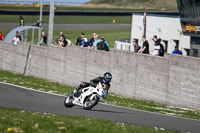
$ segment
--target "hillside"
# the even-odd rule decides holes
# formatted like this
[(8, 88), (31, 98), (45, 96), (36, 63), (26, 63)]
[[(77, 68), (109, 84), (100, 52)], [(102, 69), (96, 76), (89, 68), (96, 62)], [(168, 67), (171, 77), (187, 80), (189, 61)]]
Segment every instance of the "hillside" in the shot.
[(177, 10), (177, 4), (176, 0), (92, 0), (87, 4), (92, 4), (96, 6), (106, 7), (110, 8), (108, 7), (125, 8), (140, 9), (144, 9), (144, 6), (146, 9), (153, 10), (164, 10), (162, 11), (169, 10)]

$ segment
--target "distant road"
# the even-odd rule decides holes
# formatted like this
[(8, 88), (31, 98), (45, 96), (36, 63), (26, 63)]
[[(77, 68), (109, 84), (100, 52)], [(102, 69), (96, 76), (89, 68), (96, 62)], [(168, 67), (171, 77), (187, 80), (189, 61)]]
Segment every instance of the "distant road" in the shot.
[[(55, 24), (54, 27), (56, 29), (131, 29), (131, 24)], [(17, 23), (0, 23), (0, 29), (4, 30), (9, 29), (11, 30), (12, 29), (19, 26), (19, 24)], [(44, 29), (48, 29), (48, 24), (43, 24)]]
[(116, 122), (125, 123), (133, 125), (139, 125), (162, 128), (172, 130), (183, 131), (186, 133), (188, 132), (193, 133), (199, 133), (200, 129), (200, 120), (195, 120), (184, 118), (175, 117), (171, 116), (154, 113), (132, 109), (125, 108), (121, 107), (107, 105), (103, 104), (99, 104), (91, 110), (83, 110), (83, 108), (76, 106), (72, 108), (65, 108), (63, 104), (65, 97), (60, 95), (55, 95), (28, 89), (7, 84), (0, 82), (0, 107), (9, 107), (32, 111), (37, 112), (44, 112), (58, 114), (66, 115), (81, 116), (96, 118), (104, 119)]

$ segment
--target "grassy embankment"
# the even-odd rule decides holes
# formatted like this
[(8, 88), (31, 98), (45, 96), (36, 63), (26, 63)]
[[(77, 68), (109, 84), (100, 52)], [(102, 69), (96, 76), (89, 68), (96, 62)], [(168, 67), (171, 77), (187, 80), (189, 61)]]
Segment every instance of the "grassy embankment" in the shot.
[[(113, 94), (109, 94), (106, 99), (103, 100), (104, 103), (115, 105), (132, 108), (143, 110), (147, 111), (160, 113), (164, 114), (168, 114), (170, 115), (183, 117), (196, 119), (200, 119), (200, 112), (199, 112), (195, 110), (181, 108), (177, 108), (152, 102), (150, 101), (144, 101), (135, 99), (125, 98)], [(51, 92), (64, 95), (69, 95), (70, 93), (75, 87), (69, 86), (63, 84), (47, 81), (49, 80), (41, 79), (37, 78), (28, 76), (22, 76), (24, 75), (9, 72), (0, 70), (0, 81), (10, 83), (35, 89), (44, 91)]]
[(156, 11), (177, 11), (177, 1), (175, 0), (122, 0), (92, 0), (92, 1), (88, 3), (88, 5), (93, 6), (108, 8), (126, 8), (124, 9), (130, 8), (139, 10), (143, 10), (144, 8), (144, 7), (149, 10)]
[(164, 131), (164, 129), (153, 128), (138, 126), (133, 126), (122, 123), (117, 123), (106, 121), (101, 119), (97, 119), (82, 117), (55, 115), (56, 114), (38, 113), (30, 112), (22, 110), (5, 108), (0, 107), (0, 132), (3, 133), (37, 133), (90, 133), (142, 133), (177, 133), (179, 132), (171, 131)]
[[(116, 20), (116, 24), (131, 24), (131, 16), (55, 16), (54, 22), (56, 23), (54, 24), (112, 24), (112, 20), (114, 19)], [(19, 21), (20, 15), (0, 15), (1, 19), (0, 18), (0, 23), (19, 23)], [(39, 15), (35, 16), (27, 15), (23, 15), (24, 20), (26, 25), (31, 25), (39, 20)], [(42, 23), (44, 24), (48, 24), (49, 22), (49, 16), (44, 15)]]
[[(91, 0), (91, 1), (82, 5), (78, 6), (56, 6), (56, 11), (141, 11), (145, 8), (151, 11), (177, 11), (177, 1), (175, 0), (132, 0)], [(16, 4), (3, 4), (0, 6), (0, 10), (39, 10), (39, 7), (35, 7), (35, 5), (34, 4), (30, 5)], [(48, 11), (49, 9), (49, 5), (44, 5), (44, 10)]]

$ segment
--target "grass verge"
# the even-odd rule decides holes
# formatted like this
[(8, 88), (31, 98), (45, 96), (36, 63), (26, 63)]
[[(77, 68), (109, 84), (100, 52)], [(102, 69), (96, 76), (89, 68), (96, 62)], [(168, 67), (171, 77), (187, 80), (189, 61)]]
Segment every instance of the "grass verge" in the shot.
[[(200, 112), (195, 110), (181, 108), (177, 108), (152, 102), (150, 101), (144, 101), (135, 99), (125, 98), (113, 94), (109, 94), (106, 99), (103, 100), (103, 102), (110, 104), (115, 105), (143, 110), (147, 111), (154, 112), (171, 115), (195, 119), (200, 119)], [(69, 95), (70, 93), (75, 87), (69, 86), (63, 84), (47, 81), (49, 80), (41, 79), (37, 78), (28, 76), (24, 76), (20, 74), (14, 73), (9, 72), (0, 70), (0, 81), (9, 83), (35, 89), (44, 91), (51, 92), (64, 95)]]
[(8, 132), (15, 133), (31, 133), (35, 132), (40, 133), (72, 133), (117, 133), (169, 133), (177, 133), (179, 132), (171, 131), (164, 131), (161, 129), (153, 128), (138, 126), (133, 126), (122, 123), (115, 123), (99, 119), (88, 118), (84, 117), (66, 116), (42, 113), (35, 113), (22, 110), (5, 108), (0, 107), (0, 132), (4, 133)]
[[(116, 24), (131, 24), (131, 22), (132, 16), (80, 16), (64, 15), (56, 16), (55, 14), (54, 23), (57, 24), (112, 24), (113, 19), (117, 20), (116, 21)], [(0, 23), (19, 23), (20, 15), (0, 15)], [(32, 25), (32, 24), (37, 22), (38, 21), (40, 16), (38, 15), (23, 15), (24, 20), (25, 24), (27, 24)], [(43, 15), (42, 19), (42, 23), (44, 24), (48, 24), (49, 22), (49, 16), (45, 15)]]

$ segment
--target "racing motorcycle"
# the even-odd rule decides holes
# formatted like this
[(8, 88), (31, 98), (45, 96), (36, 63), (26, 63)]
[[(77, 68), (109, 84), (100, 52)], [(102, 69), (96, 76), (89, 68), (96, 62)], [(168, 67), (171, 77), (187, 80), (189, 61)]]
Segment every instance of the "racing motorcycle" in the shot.
[(72, 106), (76, 105), (80, 106), (87, 110), (89, 110), (94, 107), (94, 106), (98, 104), (99, 101), (101, 101), (104, 95), (104, 90), (103, 85), (99, 82), (96, 87), (96, 88), (92, 86), (87, 87), (82, 89), (82, 90), (79, 95), (80, 96), (75, 96), (71, 97), (69, 96), (65, 99), (64, 103), (65, 107), (74, 107)]

